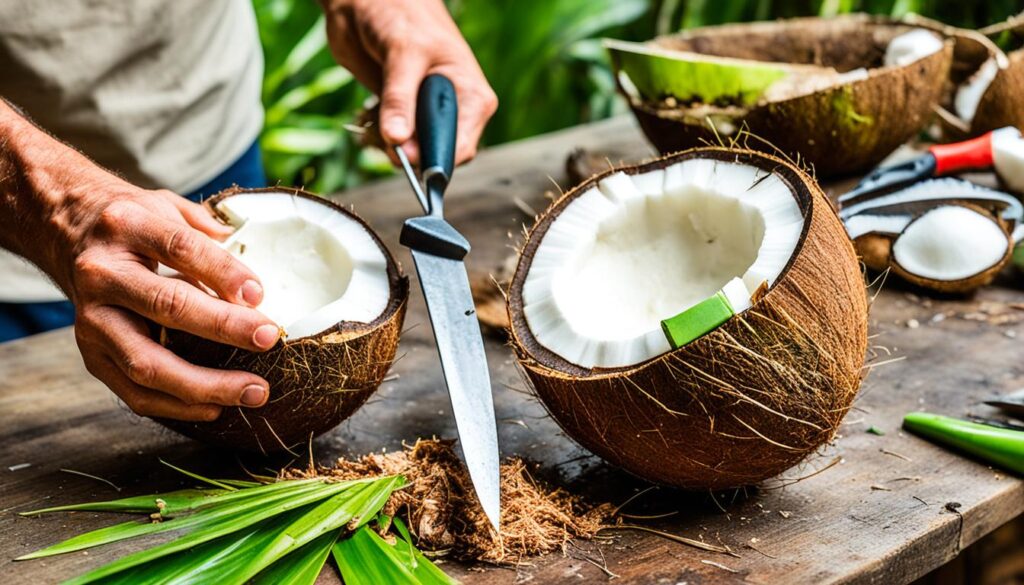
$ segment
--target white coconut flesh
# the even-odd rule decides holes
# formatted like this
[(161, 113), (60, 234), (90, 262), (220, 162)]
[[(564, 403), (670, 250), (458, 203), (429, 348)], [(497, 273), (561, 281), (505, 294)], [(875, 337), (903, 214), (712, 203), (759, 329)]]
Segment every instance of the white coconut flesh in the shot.
[(936, 33), (922, 29), (915, 29), (909, 32), (900, 35), (891, 40), (887, 46), (884, 61), (884, 66), (904, 66), (919, 60), (940, 51), (943, 47), (943, 41)]
[(371, 323), (385, 311), (390, 297), (390, 287), (385, 254), (367, 228), (358, 221), (329, 206), (309, 198), (283, 192), (233, 195), (218, 202), (217, 208), (237, 230), (222, 244), (234, 256), (257, 274), (264, 289), (264, 297), (257, 309), (283, 328), (288, 339), (293, 340), (318, 334), (342, 322)]
[(1008, 60), (1004, 54), (1000, 53), (984, 61), (977, 71), (965, 82), (958, 87), (954, 99), (954, 109), (958, 118), (969, 124), (973, 121), (982, 98), (1000, 70), (1008, 67)]
[(993, 131), (992, 138), (993, 163), (997, 173), (1004, 183), (1012, 190), (1018, 193), (1024, 193), (1024, 138), (1019, 130), (1013, 127), (1006, 127)]
[(942, 206), (925, 213), (909, 224), (893, 245), (892, 252), (894, 261), (907, 272), (923, 278), (940, 281), (955, 281), (975, 276), (996, 265), (1005, 257), (1008, 245), (1007, 235), (993, 219), (966, 207), (958, 206)]
[[(764, 283), (772, 285), (790, 261), (803, 231), (803, 214), (789, 186), (776, 175), (749, 165), (706, 159), (690, 159), (659, 170), (633, 175), (614, 173), (571, 201), (551, 222), (536, 250), (522, 287), (523, 313), (536, 342), (569, 362), (584, 367), (620, 368), (637, 364), (672, 350), (673, 345), (662, 326), (663, 321), (686, 317), (686, 311), (716, 297), (734, 314), (749, 308), (751, 293)], [(715, 329), (721, 320), (686, 324), (700, 333)]]
[(884, 215), (862, 214), (850, 218), (844, 223), (850, 239), (854, 240), (864, 235), (873, 233), (894, 236), (900, 234), (913, 219), (911, 215)]

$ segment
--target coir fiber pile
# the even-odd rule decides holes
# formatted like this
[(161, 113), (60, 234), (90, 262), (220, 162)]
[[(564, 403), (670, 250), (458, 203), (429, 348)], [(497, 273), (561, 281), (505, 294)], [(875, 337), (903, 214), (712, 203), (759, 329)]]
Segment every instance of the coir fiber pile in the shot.
[(502, 510), (500, 535), (495, 533), (478, 502), (465, 467), (453, 450), (453, 441), (419, 440), (415, 445), (400, 452), (367, 455), (355, 460), (340, 458), (333, 467), (310, 470), (291, 469), (282, 473), (286, 479), (315, 475), (346, 480), (396, 474), (405, 476), (409, 486), (394, 493), (383, 510), (385, 514), (403, 518), (416, 539), (417, 548), (457, 558), (503, 564), (516, 564), (524, 558), (560, 550), (573, 538), (593, 538), (614, 509), (609, 505), (591, 506), (561, 488), (553, 488), (534, 478), (523, 460), (514, 457), (501, 465), (501, 488)]

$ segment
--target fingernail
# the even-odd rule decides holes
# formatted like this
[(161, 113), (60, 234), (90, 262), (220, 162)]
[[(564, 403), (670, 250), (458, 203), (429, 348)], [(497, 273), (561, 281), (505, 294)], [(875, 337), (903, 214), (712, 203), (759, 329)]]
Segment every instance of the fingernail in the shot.
[(242, 405), (255, 407), (260, 405), (265, 401), (267, 392), (265, 388), (256, 384), (246, 386), (240, 398)]
[(263, 293), (263, 288), (259, 283), (253, 280), (247, 280), (242, 286), (239, 291), (239, 297), (243, 300), (250, 306), (255, 307), (262, 301)]
[(258, 328), (254, 335), (254, 341), (257, 346), (263, 348), (270, 348), (276, 343), (280, 336), (280, 331), (278, 327), (269, 323)]
[(398, 137), (404, 137), (408, 131), (408, 126), (404, 117), (400, 116), (393, 116), (386, 121), (385, 128), (385, 133), (393, 138)]

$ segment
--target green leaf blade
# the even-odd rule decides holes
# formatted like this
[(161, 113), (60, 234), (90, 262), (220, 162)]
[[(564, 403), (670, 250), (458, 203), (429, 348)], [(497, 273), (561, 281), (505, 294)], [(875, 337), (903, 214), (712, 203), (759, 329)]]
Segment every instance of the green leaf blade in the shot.
[[(128, 522), (92, 531), (18, 558), (17, 560), (25, 560), (73, 552), (139, 536), (182, 530), (186, 530), (186, 536), (191, 536), (191, 529), (202, 529), (209, 526), (215, 526), (220, 530), (225, 530), (232, 524), (237, 530), (270, 516), (278, 514), (290, 509), (329, 497), (338, 491), (341, 484), (306, 485), (294, 486), (293, 490), (279, 490), (262, 498), (258, 496), (239, 499), (222, 505), (203, 508), (192, 514), (157, 523)], [(182, 542), (187, 538), (183, 537), (173, 542)], [(255, 491), (261, 488), (250, 488)]]

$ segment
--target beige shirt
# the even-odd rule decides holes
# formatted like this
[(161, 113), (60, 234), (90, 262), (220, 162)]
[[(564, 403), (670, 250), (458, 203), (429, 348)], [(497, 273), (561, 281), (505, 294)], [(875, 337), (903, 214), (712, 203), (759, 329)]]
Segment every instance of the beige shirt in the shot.
[[(261, 85), (263, 64), (252, 0), (0, 0), (0, 95), (22, 108), (38, 125), (135, 184), (149, 188), (164, 187), (184, 194), (203, 185), (235, 162), (256, 139), (262, 126)], [(5, 252), (0, 257), (0, 301), (45, 301), (63, 298), (59, 291), (23, 260)]]

